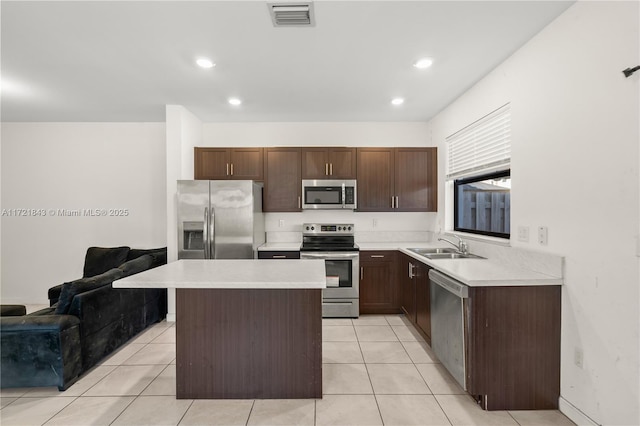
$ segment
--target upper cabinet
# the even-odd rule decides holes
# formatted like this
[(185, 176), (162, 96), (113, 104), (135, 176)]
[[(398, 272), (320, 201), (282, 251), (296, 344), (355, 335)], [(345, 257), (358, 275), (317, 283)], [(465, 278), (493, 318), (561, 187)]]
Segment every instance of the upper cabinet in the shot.
[(437, 148), (357, 148), (358, 211), (437, 211)]
[(320, 148), (302, 148), (302, 179), (356, 179), (356, 148)]
[(266, 212), (294, 212), (301, 211), (301, 148), (266, 148), (264, 159), (265, 183), (263, 197), (263, 210)]
[(262, 181), (264, 176), (263, 171), (263, 148), (204, 148), (196, 147), (194, 155), (194, 171), (195, 179), (220, 180), (230, 179), (237, 180), (249, 180)]

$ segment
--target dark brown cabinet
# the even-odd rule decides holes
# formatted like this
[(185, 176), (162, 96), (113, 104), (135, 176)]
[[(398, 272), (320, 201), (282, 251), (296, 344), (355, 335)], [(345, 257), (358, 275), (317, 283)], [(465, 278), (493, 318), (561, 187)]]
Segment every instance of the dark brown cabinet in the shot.
[(301, 148), (266, 148), (264, 154), (265, 185), (263, 195), (263, 211), (268, 212), (296, 212), (301, 210)]
[(467, 390), (486, 410), (514, 410), (557, 409), (560, 392), (560, 335), (561, 313), (561, 286), (505, 286), (501, 287), (470, 287), (467, 301), (465, 342), (467, 346)]
[(407, 318), (425, 338), (428, 344), (431, 340), (430, 287), (428, 273), (431, 268), (415, 259), (403, 253), (398, 253), (398, 280), (400, 288), (401, 300), (401, 307)]
[(194, 154), (194, 179), (223, 180), (231, 179), (236, 180), (248, 180), (263, 181), (263, 148), (210, 148), (196, 147)]
[(300, 251), (258, 251), (258, 259), (300, 259)]
[(302, 148), (302, 179), (356, 179), (356, 148)]
[(437, 147), (428, 148), (357, 148), (358, 211), (437, 211)]
[(360, 251), (360, 288), (359, 305), (361, 314), (391, 314), (400, 312), (399, 294), (396, 277), (396, 252), (392, 251)]

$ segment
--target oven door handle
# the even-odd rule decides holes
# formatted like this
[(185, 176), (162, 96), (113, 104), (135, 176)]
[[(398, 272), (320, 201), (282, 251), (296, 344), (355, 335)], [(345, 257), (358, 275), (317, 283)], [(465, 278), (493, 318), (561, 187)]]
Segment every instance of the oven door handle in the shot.
[(339, 260), (350, 259), (355, 259), (359, 257), (359, 253), (347, 252), (343, 253), (339, 252), (301, 252), (301, 259), (326, 259), (330, 260), (335, 259)]

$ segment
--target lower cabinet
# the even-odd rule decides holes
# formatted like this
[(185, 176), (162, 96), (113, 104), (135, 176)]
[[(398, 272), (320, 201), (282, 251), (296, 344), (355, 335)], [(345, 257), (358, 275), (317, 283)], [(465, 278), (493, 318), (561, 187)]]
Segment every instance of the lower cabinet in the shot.
[(471, 287), (466, 302), (466, 331), (465, 342), (467, 346), (467, 390), (485, 410), (522, 410), (557, 409), (560, 392), (560, 348), (561, 286), (505, 286), (501, 287)]
[(258, 251), (258, 259), (300, 259), (300, 251)]
[(424, 337), (427, 343), (431, 343), (430, 287), (428, 273), (431, 268), (417, 260), (403, 253), (398, 253), (398, 280), (400, 289), (401, 305), (401, 309), (408, 319)]
[(359, 300), (360, 314), (391, 314), (400, 312), (399, 295), (396, 279), (396, 251), (361, 251), (360, 254)]

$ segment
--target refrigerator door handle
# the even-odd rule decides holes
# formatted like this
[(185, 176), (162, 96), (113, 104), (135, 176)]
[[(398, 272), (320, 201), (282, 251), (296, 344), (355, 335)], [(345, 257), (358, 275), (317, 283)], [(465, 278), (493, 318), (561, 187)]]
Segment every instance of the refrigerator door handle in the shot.
[(209, 250), (210, 254), (209, 258), (214, 260), (216, 255), (215, 250), (215, 209), (211, 206), (209, 216), (209, 224), (210, 230), (208, 243), (210, 246)]
[(209, 221), (208, 223), (209, 215), (208, 209), (209, 208), (205, 207), (204, 212), (204, 218), (203, 227), (204, 225), (203, 234), (204, 258), (207, 259), (209, 258), (208, 251), (208, 235)]

